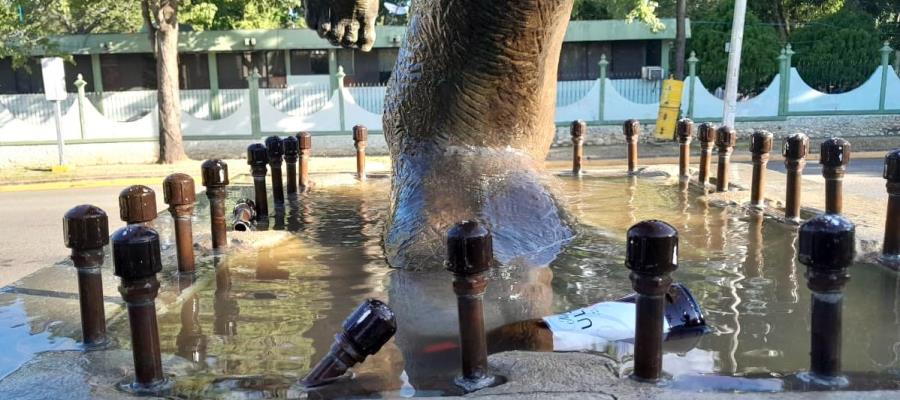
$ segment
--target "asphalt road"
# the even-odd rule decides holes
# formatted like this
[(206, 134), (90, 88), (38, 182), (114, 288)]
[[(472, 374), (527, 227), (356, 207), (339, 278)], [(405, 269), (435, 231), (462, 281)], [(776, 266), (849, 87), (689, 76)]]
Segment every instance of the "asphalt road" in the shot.
[[(52, 190), (11, 192), (0, 192), (0, 261), (0, 287), (7, 285), (41, 268), (53, 265), (67, 258), (71, 251), (64, 246), (62, 230), (62, 217), (69, 208), (82, 204), (92, 204), (106, 211), (109, 217), (110, 233), (125, 224), (119, 219), (118, 206), (118, 193), (124, 188), (118, 187), (66, 189)], [(161, 186), (150, 186), (157, 192), (157, 207), (163, 206)]]

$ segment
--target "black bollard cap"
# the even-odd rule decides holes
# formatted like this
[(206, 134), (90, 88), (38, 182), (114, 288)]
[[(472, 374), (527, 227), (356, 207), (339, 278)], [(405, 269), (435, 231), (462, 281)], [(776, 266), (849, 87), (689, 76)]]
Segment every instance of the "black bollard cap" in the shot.
[(271, 136), (265, 139), (265, 144), (267, 151), (269, 162), (276, 162), (282, 159), (284, 152), (284, 148), (283, 141), (280, 137), (276, 136)]
[(900, 182), (900, 148), (892, 150), (886, 154), (884, 167), (883, 178), (893, 183)]
[(623, 124), (623, 131), (624, 135), (628, 138), (639, 136), (641, 131), (640, 122), (635, 119), (628, 119)]
[(353, 138), (354, 142), (367, 141), (368, 135), (368, 130), (366, 126), (362, 125), (355, 125), (353, 128)]
[(293, 136), (288, 136), (283, 139), (284, 155), (284, 159), (289, 162), (296, 162), (298, 158), (299, 152), (299, 142), (297, 138)]
[(269, 161), (268, 152), (267, 148), (261, 143), (255, 143), (247, 146), (247, 164), (253, 167), (266, 167)]
[(676, 135), (680, 143), (684, 143), (688, 142), (692, 138), (694, 131), (694, 124), (692, 120), (687, 118), (679, 119), (676, 128)]
[(750, 152), (753, 154), (766, 154), (772, 151), (773, 144), (773, 135), (771, 132), (763, 130), (755, 130), (750, 137)]
[(574, 139), (580, 139), (584, 137), (586, 133), (587, 129), (587, 123), (583, 120), (576, 120), (571, 123), (570, 130), (571, 137)]
[(228, 167), (224, 161), (217, 159), (211, 159), (206, 161), (201, 165), (202, 177), (202, 185), (207, 187), (214, 186), (224, 186), (229, 184)]
[(187, 174), (179, 173), (175, 173), (166, 177), (163, 182), (163, 187), (164, 201), (170, 205), (182, 205), (193, 204), (196, 199), (196, 192), (193, 178)]
[(155, 192), (149, 187), (142, 185), (132, 185), (121, 191), (118, 198), (120, 211), (120, 218), (127, 223), (142, 223), (151, 221), (157, 217), (156, 197)]
[(114, 232), (111, 240), (115, 275), (124, 280), (136, 280), (151, 277), (162, 270), (159, 237), (155, 230), (139, 225), (129, 225)]
[(471, 275), (484, 272), (491, 268), (493, 261), (492, 237), (489, 231), (476, 221), (462, 221), (450, 229), (447, 234), (447, 269), (457, 275)]
[(109, 243), (108, 222), (107, 214), (101, 209), (95, 206), (86, 204), (77, 206), (67, 211), (63, 219), (63, 226), (64, 240), (66, 247), (73, 249), (94, 249), (101, 248)]
[(839, 138), (829, 138), (822, 142), (820, 149), (820, 164), (826, 167), (830, 167), (834, 168), (848, 165), (850, 161), (851, 151), (851, 144), (846, 140)]
[(646, 220), (633, 225), (627, 232), (626, 267), (636, 273), (650, 275), (664, 275), (676, 270), (678, 265), (678, 233), (676, 229), (667, 223), (659, 220)]
[(311, 149), (312, 145), (312, 135), (308, 132), (303, 132), (296, 134), (296, 136), (299, 142), (299, 150), (307, 150)]
[(716, 135), (715, 142), (718, 147), (734, 147), (736, 142), (737, 134), (736, 130), (732, 127), (728, 126), (723, 126), (718, 128)]
[(851, 221), (837, 214), (823, 214), (809, 220), (800, 227), (799, 236), (798, 260), (809, 267), (820, 271), (839, 270), (850, 266), (855, 256), (855, 226)]
[(803, 158), (808, 154), (809, 140), (805, 134), (801, 133), (795, 133), (785, 137), (783, 144), (782, 154), (785, 158), (797, 160)]
[(395, 333), (397, 329), (397, 325), (394, 312), (384, 302), (374, 299), (367, 299), (344, 321), (343, 326), (344, 335), (353, 343), (356, 350), (367, 356), (377, 353), (381, 348)]
[(715, 125), (710, 123), (701, 123), (698, 128), (698, 139), (702, 142), (711, 143), (716, 141), (717, 133), (716, 134), (717, 129)]

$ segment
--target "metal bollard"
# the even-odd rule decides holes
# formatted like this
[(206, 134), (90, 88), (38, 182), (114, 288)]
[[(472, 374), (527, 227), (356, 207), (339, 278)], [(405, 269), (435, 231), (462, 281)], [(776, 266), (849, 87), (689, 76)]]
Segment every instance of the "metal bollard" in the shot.
[(128, 187), (120, 192), (118, 200), (121, 220), (129, 224), (145, 224), (155, 219), (157, 215), (156, 199), (154, 191), (149, 187), (142, 185), (134, 185)]
[(119, 290), (127, 306), (132, 342), (132, 347), (135, 370), (134, 381), (122, 385), (124, 389), (138, 394), (151, 395), (162, 395), (171, 387), (171, 383), (163, 376), (155, 302), (160, 285), (155, 275), (162, 270), (159, 237), (153, 229), (140, 225), (129, 225), (116, 231), (112, 237), (112, 246), (115, 275), (121, 278)]
[(761, 209), (765, 207), (763, 196), (766, 182), (765, 173), (773, 143), (773, 133), (762, 130), (756, 130), (751, 134), (750, 141), (750, 151), (752, 155), (752, 162), (753, 166), (751, 188), (751, 198), (750, 203), (751, 207)]
[(273, 200), (276, 206), (284, 204), (284, 192), (282, 170), (284, 147), (282, 139), (277, 136), (269, 136), (265, 141), (271, 175), (272, 184)]
[(487, 284), (485, 274), (493, 265), (492, 237), (489, 231), (475, 221), (462, 221), (450, 229), (447, 234), (447, 269), (454, 274), (453, 288), (457, 297), (460, 337), (462, 373), (454, 382), (468, 393), (493, 385), (497, 380), (495, 376), (489, 374), (487, 362), (487, 344), (484, 324), (483, 297)]
[(195, 186), (193, 178), (186, 174), (176, 173), (166, 177), (163, 182), (164, 201), (169, 205), (169, 210), (174, 220), (178, 269), (180, 273), (193, 273), (195, 269), (191, 218), (196, 198)]
[(698, 138), (700, 142), (701, 156), (699, 170), (698, 181), (701, 187), (705, 188), (709, 181), (711, 165), (712, 149), (717, 137), (717, 129), (715, 125), (708, 123), (701, 123), (698, 128)]
[(310, 132), (301, 132), (296, 135), (299, 143), (300, 158), (299, 181), (299, 187), (300, 191), (305, 192), (309, 189), (310, 184), (309, 175), (309, 160), (311, 156), (312, 138)]
[(366, 180), (365, 156), (365, 149), (367, 145), (368, 133), (368, 129), (363, 125), (357, 125), (353, 127), (353, 135), (354, 145), (356, 149), (357, 173), (357, 178), (361, 180)]
[(265, 146), (256, 142), (247, 147), (247, 162), (251, 167), (251, 174), (253, 178), (256, 208), (256, 214), (257, 220), (268, 219), (268, 204), (266, 184), (265, 180), (267, 172), (268, 156), (268, 152)]
[(810, 370), (812, 377), (830, 384), (846, 385), (846, 379), (841, 377), (841, 320), (843, 296), (841, 290), (849, 279), (848, 267), (852, 264), (855, 254), (855, 228), (852, 222), (837, 214), (823, 214), (811, 219), (802, 225), (799, 231), (799, 241), (798, 260), (807, 266), (807, 285), (812, 292), (811, 317), (811, 327)]
[(297, 177), (296, 172), (297, 162), (299, 158), (299, 142), (297, 138), (293, 136), (288, 136), (283, 140), (284, 152), (284, 160), (286, 164), (287, 177), (286, 178), (286, 191), (288, 195), (297, 193)]
[(806, 163), (805, 158), (808, 152), (809, 138), (804, 134), (800, 133), (796, 133), (784, 138), (782, 153), (785, 159), (786, 175), (785, 218), (788, 222), (798, 223), (800, 219), (801, 177), (803, 169)]
[(717, 171), (716, 192), (723, 192), (729, 190), (730, 169), (730, 157), (733, 151), (736, 141), (736, 132), (733, 127), (723, 126), (718, 129), (715, 143), (718, 149), (718, 158)]
[(822, 174), (825, 180), (826, 188), (826, 213), (839, 214), (842, 212), (842, 183), (846, 168), (850, 161), (851, 151), (851, 144), (842, 138), (830, 138), (822, 142), (820, 149), (820, 160), (819, 162), (822, 166)]
[(103, 247), (109, 243), (108, 224), (108, 217), (104, 211), (92, 205), (79, 205), (66, 212), (63, 221), (64, 240), (66, 247), (72, 249), (71, 258), (76, 269), (77, 273), (82, 332), (84, 345), (88, 348), (102, 347), (107, 341), (101, 267), (104, 259)]
[(634, 345), (634, 366), (633, 377), (645, 381), (657, 381), (661, 376), (662, 366), (663, 323), (665, 308), (665, 296), (672, 282), (670, 274), (677, 269), (678, 235), (677, 230), (667, 223), (656, 220), (646, 220), (633, 225), (627, 232), (626, 259), (626, 267), (631, 271), (630, 278), (636, 294), (636, 319)]
[(633, 174), (635, 170), (638, 156), (638, 152), (637, 145), (641, 130), (641, 127), (639, 121), (634, 119), (628, 119), (623, 124), (623, 132), (625, 136), (627, 144), (627, 161), (629, 174)]
[(333, 382), (344, 376), (350, 367), (365, 360), (367, 356), (377, 353), (381, 348), (396, 332), (397, 326), (394, 313), (385, 303), (374, 299), (367, 299), (344, 321), (341, 332), (337, 334), (328, 354), (314, 366), (300, 382), (307, 388), (319, 386)]
[(256, 217), (255, 205), (253, 201), (249, 199), (239, 199), (233, 210), (233, 221), (232, 226), (234, 231), (250, 231), (254, 230), (254, 221)]
[(214, 250), (225, 247), (227, 244), (224, 201), (226, 196), (226, 187), (229, 183), (228, 170), (227, 164), (224, 161), (216, 159), (211, 159), (206, 161), (201, 165), (202, 177), (202, 183), (206, 188), (206, 193), (210, 203), (212, 244)]
[(587, 125), (585, 121), (581, 120), (576, 120), (571, 123), (570, 131), (573, 145), (573, 164), (572, 171), (574, 175), (578, 175), (582, 173), (583, 149), (584, 138), (587, 130)]
[(883, 176), (887, 181), (886, 186), (889, 197), (888, 201), (885, 231), (882, 253), (882, 258), (887, 261), (892, 261), (900, 267), (900, 148), (890, 151), (885, 157), (885, 162)]
[(677, 122), (676, 134), (679, 145), (679, 175), (683, 181), (689, 179), (690, 151), (690, 145), (694, 131), (693, 120), (686, 118), (682, 118)]

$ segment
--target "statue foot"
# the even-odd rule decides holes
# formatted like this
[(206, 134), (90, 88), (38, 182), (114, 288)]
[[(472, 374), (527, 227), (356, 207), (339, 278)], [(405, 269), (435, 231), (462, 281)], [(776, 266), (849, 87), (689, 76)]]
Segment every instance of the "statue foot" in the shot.
[(325, 38), (333, 45), (351, 48), (359, 48), (366, 52), (372, 48), (375, 38), (375, 30), (374, 26), (378, 11), (379, 0), (306, 0), (304, 3), (306, 11), (305, 17), (309, 28), (317, 31), (320, 37)]

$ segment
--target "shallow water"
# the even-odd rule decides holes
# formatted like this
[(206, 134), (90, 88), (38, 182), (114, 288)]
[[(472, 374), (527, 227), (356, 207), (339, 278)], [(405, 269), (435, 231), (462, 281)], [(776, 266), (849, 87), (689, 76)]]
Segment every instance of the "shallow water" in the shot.
[[(414, 272), (390, 269), (384, 259), (380, 241), (389, 206), (389, 180), (374, 179), (364, 183), (320, 188), (290, 204), (283, 216), (274, 219), (268, 229), (290, 232), (286, 240), (219, 258), (203, 257), (195, 286), (182, 293), (184, 302), (159, 314), (162, 353), (178, 355), (193, 362), (190, 371), (176, 378), (176, 394), (186, 397), (208, 397), (249, 398), (296, 393), (295, 383), (327, 352), (345, 317), (367, 297), (384, 299), (397, 314), (399, 333), (379, 352), (355, 368), (356, 380), (321, 393), (323, 397), (339, 394), (408, 396), (458, 393), (451, 383), (458, 370), (456, 304), (448, 271)], [(805, 267), (795, 262), (796, 228), (750, 214), (738, 207), (709, 206), (698, 194), (681, 190), (677, 183), (661, 178), (560, 178), (559, 189), (574, 216), (581, 222), (577, 236), (547, 268), (503, 266), (492, 271), (485, 301), (486, 329), (621, 297), (632, 292), (622, 246), (628, 226), (645, 219), (665, 219), (680, 232), (680, 265), (673, 277), (690, 288), (703, 310), (713, 333), (671, 349), (663, 361), (666, 372), (676, 378), (704, 374), (779, 378), (808, 368), (810, 294), (803, 275)], [(876, 265), (858, 264), (851, 268), (851, 280), (845, 288), (843, 362), (844, 371), (897, 374), (900, 369), (900, 276)], [(122, 317), (109, 328), (122, 348), (129, 347), (127, 321)], [(621, 374), (628, 373), (629, 345), (610, 346), (604, 351), (621, 361)], [(229, 233), (230, 237), (261, 242), (272, 232)], [(251, 187), (234, 187), (228, 201), (252, 195)], [(205, 202), (198, 205), (198, 215), (208, 214)], [(171, 233), (162, 229), (163, 242), (171, 242)]]

